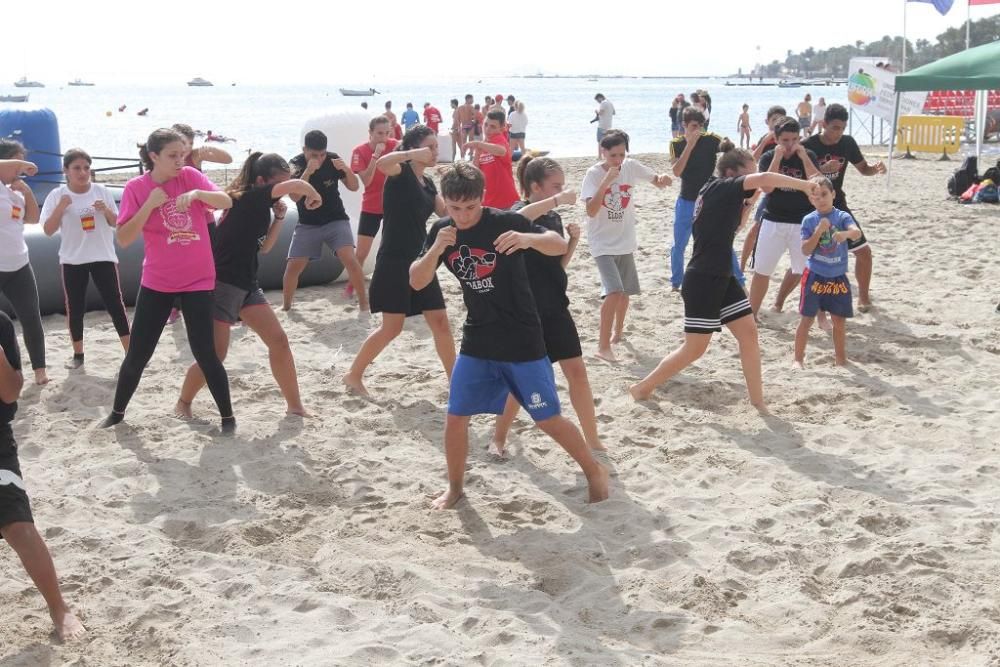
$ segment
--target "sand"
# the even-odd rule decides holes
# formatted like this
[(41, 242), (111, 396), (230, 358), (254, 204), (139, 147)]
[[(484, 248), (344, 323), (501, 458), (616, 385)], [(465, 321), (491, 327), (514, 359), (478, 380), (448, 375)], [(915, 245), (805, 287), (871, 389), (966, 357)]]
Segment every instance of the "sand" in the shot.
[[(925, 160), (897, 163), (891, 192), (882, 178), (846, 177), (850, 201), (873, 243), (875, 310), (848, 323), (849, 368), (835, 369), (829, 336), (814, 332), (804, 373), (790, 369), (795, 313), (765, 314), (761, 332), (766, 396), (774, 416), (763, 418), (747, 406), (733, 338), (721, 334), (701, 361), (637, 405), (624, 390), (682, 340), (682, 304), (669, 290), (667, 253), (676, 188), (638, 190), (641, 296), (633, 301), (620, 366), (595, 360), (599, 277), (584, 243), (569, 269), (572, 306), (581, 333), (613, 481), (611, 501), (588, 507), (581, 475), (568, 457), (522, 417), (511, 435), (516, 457), (500, 463), (485, 454), (492, 419), (474, 419), (466, 501), (456, 511), (431, 513), (427, 506), (444, 485), (442, 434), (447, 388), (426, 325), (415, 319), (368, 373), (373, 403), (347, 394), (339, 382), (367, 330), (339, 285), (302, 289), (294, 312), (279, 315), (293, 344), (310, 419), (290, 419), (269, 373), (262, 343), (238, 328), (227, 363), (240, 426), (236, 438), (221, 437), (207, 391), (197, 398), (193, 423), (170, 415), (190, 355), (182, 324), (168, 328), (128, 412), (128, 424), (109, 431), (94, 428), (110, 406), (121, 349), (105, 313), (87, 315), (87, 371), (61, 369), (71, 350), (62, 317), (46, 317), (52, 384), (26, 387), (14, 427), (38, 525), (53, 552), (67, 598), (91, 631), (82, 643), (63, 646), (53, 641), (43, 602), (8, 548), (0, 559), (0, 664), (5, 665), (786, 665), (1000, 665), (1000, 540), (997, 378), (1000, 374), (996, 208), (946, 202), (945, 177), (955, 165)], [(441, 275), (456, 335), (465, 312), (454, 279)], [(579, 184), (590, 159), (565, 160), (569, 184)], [(562, 376), (557, 374), (567, 413), (572, 414)], [(641, 156), (663, 170), (663, 156)], [(582, 204), (563, 217), (581, 219)]]

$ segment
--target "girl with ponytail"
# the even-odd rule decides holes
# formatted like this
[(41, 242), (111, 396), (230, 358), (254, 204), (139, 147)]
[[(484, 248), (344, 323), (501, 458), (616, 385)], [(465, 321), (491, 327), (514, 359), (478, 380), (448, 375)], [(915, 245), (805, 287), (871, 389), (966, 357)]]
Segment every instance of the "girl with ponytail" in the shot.
[[(214, 288), (214, 346), (219, 359), (225, 360), (229, 348), (231, 327), (240, 319), (267, 345), (271, 371), (286, 401), (286, 414), (307, 415), (301, 401), (294, 360), (287, 336), (257, 283), (258, 251), (268, 253), (277, 241), (287, 210), (283, 197), (304, 198), (306, 208), (313, 210), (322, 204), (321, 197), (307, 181), (290, 178), (290, 166), (279, 154), (255, 152), (248, 157), (238, 175), (225, 191), (234, 202), (217, 226), (213, 240), (216, 280)], [(199, 365), (195, 363), (189, 367), (174, 411), (178, 416), (191, 418), (191, 402), (207, 381)]]

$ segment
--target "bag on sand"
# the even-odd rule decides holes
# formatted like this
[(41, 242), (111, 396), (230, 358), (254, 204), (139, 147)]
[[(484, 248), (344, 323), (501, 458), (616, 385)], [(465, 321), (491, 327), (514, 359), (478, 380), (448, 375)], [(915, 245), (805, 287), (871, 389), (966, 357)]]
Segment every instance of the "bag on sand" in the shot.
[(988, 180), (984, 180), (972, 200), (977, 203), (1000, 203), (1000, 193), (996, 184), (992, 181)]
[(949, 195), (953, 197), (959, 197), (968, 190), (969, 187), (978, 182), (978, 169), (977, 158), (974, 156), (968, 156), (964, 159), (960, 168), (954, 171), (953, 175), (949, 177), (947, 185)]

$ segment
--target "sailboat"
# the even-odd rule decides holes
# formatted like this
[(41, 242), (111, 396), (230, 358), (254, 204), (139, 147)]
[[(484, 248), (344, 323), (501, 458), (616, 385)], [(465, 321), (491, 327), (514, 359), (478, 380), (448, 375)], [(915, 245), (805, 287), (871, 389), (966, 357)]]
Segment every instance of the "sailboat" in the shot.
[(41, 82), (33, 81), (29, 81), (26, 76), (24, 76), (14, 83), (15, 87), (22, 88), (42, 88), (45, 86)]

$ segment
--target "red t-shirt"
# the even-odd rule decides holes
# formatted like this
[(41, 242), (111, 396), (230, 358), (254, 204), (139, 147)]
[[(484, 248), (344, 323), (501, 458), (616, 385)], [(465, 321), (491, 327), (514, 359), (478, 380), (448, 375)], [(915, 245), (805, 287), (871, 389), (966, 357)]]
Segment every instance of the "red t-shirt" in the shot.
[[(383, 214), (383, 189), (386, 178), (385, 174), (376, 169), (373, 174), (372, 181), (365, 186), (362, 201), (362, 212), (376, 214)], [(374, 158), (374, 151), (366, 141), (353, 150), (351, 162), (351, 169), (354, 173), (359, 174), (366, 169)], [(391, 138), (386, 141), (383, 154), (387, 154), (397, 146), (398, 142)]]
[(442, 121), (440, 112), (435, 106), (429, 106), (424, 109), (423, 115), (425, 124), (437, 134), (439, 126)]
[(480, 151), (478, 159), (478, 166), (484, 175), (485, 183), (484, 205), (504, 210), (508, 209), (520, 199), (514, 181), (512, 167), (512, 157), (508, 139), (502, 132), (486, 139), (487, 143), (503, 146), (507, 151), (503, 156), (497, 157), (485, 151)]

